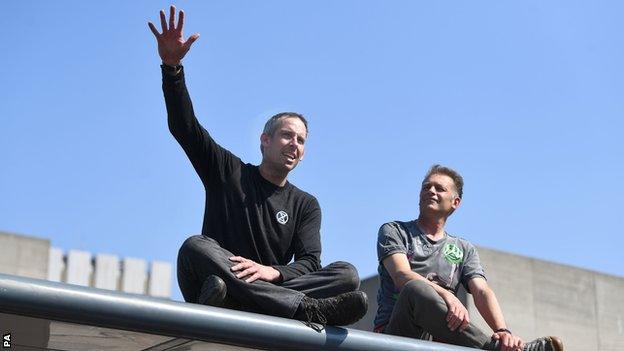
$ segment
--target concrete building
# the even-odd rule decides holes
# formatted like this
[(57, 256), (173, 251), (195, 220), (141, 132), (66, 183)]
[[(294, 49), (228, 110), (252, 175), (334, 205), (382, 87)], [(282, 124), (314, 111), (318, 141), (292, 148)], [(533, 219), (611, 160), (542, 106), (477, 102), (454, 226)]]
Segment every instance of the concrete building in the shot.
[[(560, 336), (566, 345), (566, 351), (624, 351), (624, 278), (605, 274), (480, 247), (478, 251), (489, 282), (501, 304), (509, 328), (527, 340), (546, 335)], [(369, 310), (365, 318), (351, 327), (363, 330), (372, 330), (374, 317), (377, 309), (376, 295), (379, 286), (378, 275), (362, 281), (362, 289), (369, 295)], [(459, 297), (468, 308), (472, 320), (489, 333), (490, 329), (477, 312), (471, 296), (461, 289)]]
[(74, 250), (65, 253), (60, 249), (51, 247), (49, 240), (4, 232), (0, 232), (0, 273), (3, 273), (98, 288), (147, 295), (156, 297), (169, 298), (171, 294), (171, 281), (172, 269), (170, 263), (155, 261), (149, 263), (144, 260), (136, 258), (128, 258), (120, 259), (116, 256), (108, 254), (98, 254), (94, 256), (89, 252)]

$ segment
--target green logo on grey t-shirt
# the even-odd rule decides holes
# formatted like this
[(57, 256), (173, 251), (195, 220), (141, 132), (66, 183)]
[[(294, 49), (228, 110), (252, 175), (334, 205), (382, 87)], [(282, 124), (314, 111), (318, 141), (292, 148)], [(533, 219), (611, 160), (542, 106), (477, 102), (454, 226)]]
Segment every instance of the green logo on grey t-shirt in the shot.
[(451, 263), (456, 264), (461, 263), (463, 259), (463, 251), (457, 246), (453, 244), (449, 243), (448, 243), (443, 247), (443, 252), (445, 259)]

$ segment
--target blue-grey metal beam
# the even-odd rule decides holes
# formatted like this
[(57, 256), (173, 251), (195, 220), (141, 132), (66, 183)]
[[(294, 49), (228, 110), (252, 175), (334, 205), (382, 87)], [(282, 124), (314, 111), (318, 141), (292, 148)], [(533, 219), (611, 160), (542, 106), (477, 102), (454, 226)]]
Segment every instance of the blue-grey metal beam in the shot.
[(183, 338), (277, 351), (303, 350), (378, 351), (450, 351), (473, 350), (467, 348), (335, 327), (328, 327), (319, 333), (301, 322), (287, 319), (219, 308), (159, 299), (150, 297), (14, 276), (0, 274), (0, 311), (40, 318)]

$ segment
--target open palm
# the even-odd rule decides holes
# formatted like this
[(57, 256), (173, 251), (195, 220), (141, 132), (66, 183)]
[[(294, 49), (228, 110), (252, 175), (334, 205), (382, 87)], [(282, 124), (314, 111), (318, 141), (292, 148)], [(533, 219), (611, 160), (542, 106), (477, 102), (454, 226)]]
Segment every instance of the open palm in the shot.
[(193, 34), (185, 41), (183, 37), (184, 13), (181, 9), (179, 12), (177, 28), (175, 25), (175, 16), (176, 8), (172, 5), (170, 8), (170, 14), (168, 24), (164, 11), (160, 10), (160, 17), (162, 32), (160, 34), (152, 22), (148, 22), (148, 26), (156, 38), (158, 43), (158, 51), (163, 63), (167, 65), (174, 66), (179, 65), (182, 59), (189, 50), (191, 46), (199, 37), (198, 33)]

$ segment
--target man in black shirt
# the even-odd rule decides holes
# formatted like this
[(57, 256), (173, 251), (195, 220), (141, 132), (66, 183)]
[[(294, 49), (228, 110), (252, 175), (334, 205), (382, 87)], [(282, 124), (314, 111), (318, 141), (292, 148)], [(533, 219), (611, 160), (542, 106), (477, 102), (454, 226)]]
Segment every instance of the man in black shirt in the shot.
[(233, 308), (332, 325), (344, 325), (354, 323), (365, 314), (367, 306), (366, 295), (358, 290), (359, 280), (356, 268), (345, 262), (336, 262), (324, 268), (320, 265), (320, 232), (321, 212), (316, 198), (287, 182), (287, 176), (303, 158), (308, 129), (307, 122), (302, 115), (291, 112), (278, 114), (269, 119), (260, 138), (263, 158), (259, 166), (244, 163), (236, 156), (216, 143), (195, 117), (186, 85), (181, 61), (199, 35), (194, 34), (184, 41), (182, 34), (185, 13), (180, 10), (177, 28), (175, 24), (175, 7), (171, 6), (168, 23), (164, 11), (160, 12), (162, 34), (150, 22), (149, 27), (157, 39), (159, 54), (162, 60), (163, 88), (167, 108), (169, 129), (184, 150), (202, 181), (206, 190), (206, 202), (202, 234), (188, 238), (179, 251), (177, 268), (179, 285), (186, 301)]

